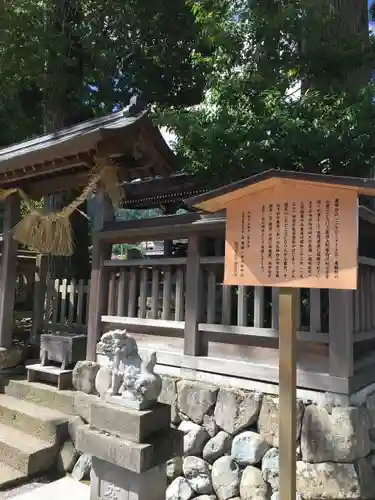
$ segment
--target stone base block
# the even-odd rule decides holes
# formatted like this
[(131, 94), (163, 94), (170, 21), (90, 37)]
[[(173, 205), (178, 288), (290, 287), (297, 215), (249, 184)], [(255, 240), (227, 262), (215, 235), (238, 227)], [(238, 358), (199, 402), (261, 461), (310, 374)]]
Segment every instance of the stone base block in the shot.
[(98, 401), (98, 396), (93, 395), (84, 393), (80, 391), (76, 391), (74, 395), (74, 400), (73, 404), (74, 406), (75, 414), (80, 416), (83, 420), (91, 424), (90, 419), (90, 409), (92, 403)]
[(150, 437), (147, 444), (135, 443), (115, 436), (103, 431), (99, 431), (88, 426), (85, 426), (77, 429), (77, 435), (76, 446), (79, 451), (108, 462), (112, 464), (136, 473), (140, 473), (163, 464), (168, 460), (176, 456), (182, 456), (183, 452), (183, 435), (179, 430), (171, 429), (157, 433)]
[(26, 351), (24, 347), (20, 346), (13, 346), (8, 349), (0, 348), (0, 370), (4, 370), (12, 368), (17, 366), (22, 363), (25, 357), (25, 353)]
[(166, 466), (162, 465), (150, 469), (145, 472), (138, 474), (122, 468), (97, 458), (93, 457), (92, 461), (91, 482), (91, 489), (90, 500), (114, 499), (119, 500), (164, 500), (166, 488)]
[(149, 409), (155, 405), (156, 401), (151, 401), (147, 400), (143, 401), (139, 401), (117, 395), (107, 395), (106, 400), (110, 403), (123, 407), (135, 410), (140, 410), (138, 411)]
[(120, 436), (131, 441), (139, 443), (144, 441), (152, 434), (159, 431), (169, 429), (170, 425), (170, 406), (159, 403), (149, 410), (139, 411), (117, 406), (99, 399), (91, 404), (89, 422), (94, 428), (107, 431), (112, 434)]
[(45, 381), (45, 382), (57, 384), (57, 388), (60, 390), (66, 390), (72, 388), (72, 370), (64, 370), (60, 368), (53, 366), (43, 366), (39, 364), (35, 364), (26, 366), (27, 372), (28, 382)]

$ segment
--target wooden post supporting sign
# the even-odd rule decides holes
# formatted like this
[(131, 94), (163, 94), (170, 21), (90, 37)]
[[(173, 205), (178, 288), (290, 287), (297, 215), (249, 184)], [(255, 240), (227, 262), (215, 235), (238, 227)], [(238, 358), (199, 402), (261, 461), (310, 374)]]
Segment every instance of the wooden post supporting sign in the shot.
[(279, 412), (279, 442), (280, 458), (279, 473), (280, 482), (279, 487), (280, 499), (285, 500), (294, 500), (296, 495), (296, 383), (296, 345), (297, 289), (293, 288), (281, 288), (279, 298)]
[(205, 211), (212, 212), (227, 210), (224, 284), (236, 286), (266, 286), (279, 288), (279, 383), (280, 405), (279, 428), (280, 476), (280, 500), (294, 500), (296, 496), (296, 448), (298, 438), (296, 424), (297, 364), (296, 354), (297, 350), (296, 322), (297, 318), (297, 291), (301, 288), (334, 289), (348, 290), (357, 289), (358, 194), (375, 195), (375, 180), (271, 170), (185, 201), (186, 203)]

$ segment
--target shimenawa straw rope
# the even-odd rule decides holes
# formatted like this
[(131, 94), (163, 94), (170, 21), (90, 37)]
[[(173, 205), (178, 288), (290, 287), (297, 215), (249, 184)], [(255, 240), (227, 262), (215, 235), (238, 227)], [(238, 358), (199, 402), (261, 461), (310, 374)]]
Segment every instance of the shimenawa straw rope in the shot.
[(24, 202), (29, 212), (13, 229), (14, 238), (21, 243), (30, 247), (37, 251), (54, 255), (69, 256), (73, 254), (74, 250), (73, 232), (69, 218), (74, 211), (82, 204), (86, 201), (99, 182), (101, 182), (111, 201), (114, 207), (117, 208), (122, 204), (124, 197), (124, 191), (119, 181), (118, 170), (116, 166), (112, 164), (104, 164), (105, 159), (100, 159), (89, 182), (80, 195), (67, 206), (58, 212), (46, 212), (45, 210), (35, 208), (32, 201), (22, 189), (16, 188), (0, 190), (0, 201), (17, 192)]

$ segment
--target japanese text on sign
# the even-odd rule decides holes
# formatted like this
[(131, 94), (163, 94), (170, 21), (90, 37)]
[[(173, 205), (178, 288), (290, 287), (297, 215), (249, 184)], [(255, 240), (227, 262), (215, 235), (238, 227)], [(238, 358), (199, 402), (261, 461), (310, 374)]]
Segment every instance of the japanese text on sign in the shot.
[(355, 192), (342, 192), (333, 188), (325, 188), (317, 190), (294, 193), (287, 197), (282, 192), (266, 197), (260, 194), (233, 201), (227, 208), (227, 229), (225, 279), (225, 284), (260, 284), (276, 286), (289, 286), (331, 288), (356, 288), (357, 220), (357, 201)]

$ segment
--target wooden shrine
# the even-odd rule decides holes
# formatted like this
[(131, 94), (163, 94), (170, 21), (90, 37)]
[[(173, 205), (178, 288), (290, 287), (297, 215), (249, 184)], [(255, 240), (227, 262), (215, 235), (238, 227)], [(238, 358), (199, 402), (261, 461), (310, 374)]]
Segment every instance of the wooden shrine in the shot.
[[(166, 178), (174, 171), (174, 156), (159, 131), (152, 123), (149, 117), (149, 108), (135, 99), (127, 108), (116, 113), (79, 124), (55, 133), (49, 134), (5, 148), (0, 150), (0, 191), (6, 194), (4, 202), (4, 223), (1, 270), (0, 275), (0, 348), (7, 349), (12, 346), (12, 330), (17, 250), (18, 243), (13, 237), (13, 229), (20, 219), (20, 201), (19, 192), (31, 200), (38, 200), (47, 195), (70, 190), (81, 191), (91, 182), (97, 165), (113, 165), (118, 175), (119, 182), (130, 182), (135, 179)], [(74, 346), (71, 341), (57, 348), (54, 341), (54, 351), (66, 353), (58, 357), (63, 363), (74, 362), (76, 357), (66, 352), (66, 345)], [(98, 199), (103, 198), (100, 184), (96, 191)], [(43, 305), (44, 296), (38, 304), (38, 315)], [(56, 357), (51, 351), (46, 355), (50, 360)], [(39, 276), (39, 280), (45, 279), (45, 275)], [(47, 345), (44, 351), (50, 350)], [(86, 349), (80, 349), (81, 354)]]

